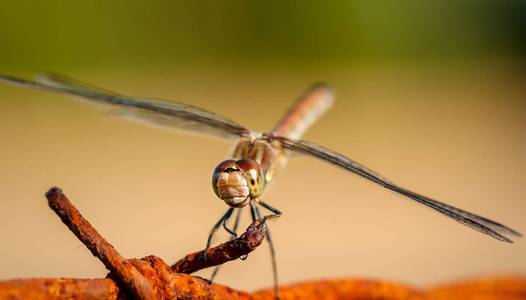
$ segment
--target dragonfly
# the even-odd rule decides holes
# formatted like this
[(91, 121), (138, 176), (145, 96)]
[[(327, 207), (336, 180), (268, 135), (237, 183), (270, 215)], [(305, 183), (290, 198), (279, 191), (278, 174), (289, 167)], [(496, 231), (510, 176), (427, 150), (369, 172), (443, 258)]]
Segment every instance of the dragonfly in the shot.
[[(249, 206), (253, 222), (258, 218), (280, 216), (282, 212), (262, 199), (264, 191), (280, 169), (285, 165), (290, 155), (296, 153), (313, 157), (360, 176), (378, 185), (426, 206), (462, 224), (502, 242), (513, 243), (511, 237), (521, 237), (521, 233), (502, 224), (412, 191), (393, 182), (346, 156), (320, 145), (300, 139), (303, 135), (332, 105), (334, 101), (332, 89), (323, 83), (316, 83), (305, 91), (270, 131), (263, 133), (253, 131), (228, 118), (195, 106), (172, 101), (166, 101), (122, 95), (53, 73), (38, 74), (35, 80), (25, 79), (7, 75), (0, 75), (0, 81), (28, 88), (42, 89), (78, 97), (111, 106), (124, 107), (126, 116), (166, 127), (204, 133), (214, 136), (238, 141), (231, 158), (219, 163), (212, 173), (212, 186), (216, 196), (227, 204), (228, 209), (214, 226), (208, 236), (206, 248), (210, 247), (215, 234), (222, 226), (232, 237), (236, 237), (242, 208)], [(269, 230), (266, 238), (270, 247), (275, 290), (277, 297), (278, 276), (275, 251)], [(237, 209), (237, 213), (232, 227), (228, 227), (228, 222)], [(263, 216), (262, 210), (269, 211), (269, 215)], [(217, 267), (211, 278), (217, 273)]]

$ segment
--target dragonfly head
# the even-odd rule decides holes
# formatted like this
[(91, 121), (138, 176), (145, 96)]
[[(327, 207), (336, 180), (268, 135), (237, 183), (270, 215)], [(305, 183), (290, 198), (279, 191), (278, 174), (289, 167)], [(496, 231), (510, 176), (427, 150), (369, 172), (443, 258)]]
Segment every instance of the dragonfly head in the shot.
[(232, 160), (225, 160), (218, 165), (213, 172), (212, 181), (213, 188), (216, 195), (231, 207), (242, 207), (248, 204), (249, 200), (260, 196), (263, 186), (261, 172), (258, 164), (251, 160), (243, 159), (238, 161)]

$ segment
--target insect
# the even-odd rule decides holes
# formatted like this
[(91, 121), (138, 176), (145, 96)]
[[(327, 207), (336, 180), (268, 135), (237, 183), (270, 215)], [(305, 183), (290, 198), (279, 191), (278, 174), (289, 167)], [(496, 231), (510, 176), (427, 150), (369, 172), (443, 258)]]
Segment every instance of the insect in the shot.
[[(221, 226), (235, 238), (242, 208), (248, 206), (253, 220), (263, 217), (261, 209), (269, 210), (271, 216), (278, 216), (282, 213), (261, 198), (265, 188), (272, 180), (277, 171), (285, 164), (290, 153), (298, 153), (314, 157), (356, 174), (381, 186), (422, 204), (473, 229), (504, 242), (513, 243), (509, 236), (522, 236), (519, 232), (499, 223), (438, 201), (411, 191), (394, 183), (353, 160), (343, 155), (319, 145), (300, 139), (303, 134), (333, 103), (332, 91), (324, 84), (319, 83), (314, 85), (303, 94), (272, 130), (266, 133), (257, 133), (227, 118), (200, 108), (176, 102), (167, 102), (126, 96), (111, 92), (55, 74), (49, 73), (38, 76), (36, 80), (28, 80), (0, 74), (1, 81), (26, 87), (48, 90), (79, 97), (97, 102), (126, 108), (127, 115), (156, 124), (193, 131), (202, 131), (216, 136), (239, 139), (231, 159), (221, 162), (214, 170), (212, 176), (212, 186), (215, 194), (229, 206), (228, 210), (213, 227), (208, 238), (206, 248), (210, 246), (213, 236)], [(277, 287), (277, 270), (273, 245), (270, 234), (266, 235), (271, 251), (275, 287)], [(228, 222), (236, 209), (237, 213), (232, 229), (228, 227)]]

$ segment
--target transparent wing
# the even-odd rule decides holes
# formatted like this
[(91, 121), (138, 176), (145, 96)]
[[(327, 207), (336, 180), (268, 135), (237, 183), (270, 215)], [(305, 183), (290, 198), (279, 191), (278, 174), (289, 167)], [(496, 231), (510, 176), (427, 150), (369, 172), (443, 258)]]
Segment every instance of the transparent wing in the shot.
[(513, 241), (503, 235), (522, 236), (520, 233), (506, 226), (496, 222), (460, 209), (416, 193), (399, 186), (362, 165), (338, 153), (318, 145), (309, 142), (298, 140), (293, 140), (283, 137), (275, 136), (269, 138), (279, 141), (284, 148), (305, 154), (310, 155), (340, 167), (359, 175), (382, 186), (405, 196), (429, 207), (473, 229), (488, 235), (498, 240), (511, 243)]
[(37, 73), (35, 77), (37, 82), (48, 86), (52, 86), (58, 88), (67, 88), (92, 92), (97, 92), (101, 94), (105, 94), (117, 96), (121, 96), (121, 95), (112, 91), (107, 90), (82, 81), (64, 76), (63, 75), (51, 72), (40, 72), (42, 73)]
[(131, 117), (162, 126), (193, 131), (210, 133), (214, 135), (229, 138), (237, 138), (241, 136), (248, 136), (250, 131), (237, 123), (227, 118), (194, 106), (176, 102), (153, 100), (151, 99), (130, 97), (107, 91), (57, 74), (47, 73), (39, 75), (37, 81), (28, 80), (4, 75), (0, 75), (0, 81), (25, 87), (43, 89), (80, 97), (84, 99), (96, 102), (115, 106), (125, 108), (125, 116)]

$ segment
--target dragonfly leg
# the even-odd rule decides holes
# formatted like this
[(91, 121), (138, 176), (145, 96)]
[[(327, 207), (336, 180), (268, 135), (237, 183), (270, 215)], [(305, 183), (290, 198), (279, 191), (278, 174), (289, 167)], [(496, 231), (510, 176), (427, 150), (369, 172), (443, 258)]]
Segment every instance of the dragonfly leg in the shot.
[(210, 247), (213, 237), (221, 225), (222, 223), (223, 225), (224, 220), (229, 218), (232, 215), (234, 208), (229, 208), (226, 212), (220, 219), (213, 227), (208, 237), (206, 246), (203, 252), (203, 256)]
[(225, 230), (231, 235), (231, 240), (237, 238), (237, 228), (239, 220), (240, 212), (241, 209), (239, 209), (238, 212), (233, 229), (228, 228), (227, 224), (229, 219), (231, 215), (223, 219), (222, 225)]
[[(268, 242), (271, 256), (273, 274), (275, 297), (277, 299), (279, 299), (279, 287), (278, 289), (279, 284), (277, 266), (275, 250), (271, 236), (270, 230), (267, 228), (266, 238)], [(251, 210), (253, 221), (262, 217), (261, 213), (259, 209), (256, 205), (251, 202), (250, 201), (251, 206)], [(281, 213), (278, 209), (273, 209), (276, 210), (275, 216), (279, 216)], [(266, 206), (263, 207), (267, 208)]]
[[(237, 232), (241, 216), (242, 208), (239, 208), (237, 213), (235, 221), (233, 227), (233, 229), (231, 230), (226, 227), (226, 222), (227, 221), (223, 220), (223, 225), (225, 229), (226, 230), (230, 233), (232, 233), (232, 235), (230, 239), (231, 240), (235, 239), (237, 236)], [(217, 265), (211, 275), (209, 280), (212, 281), (213, 281), (218, 272), (220, 268), (220, 265)], [(244, 259), (246, 259), (246, 255), (245, 258), (241, 258)]]
[(275, 216), (279, 216), (283, 213), (278, 209), (273, 207), (267, 203), (261, 200), (258, 201), (260, 205), (273, 213), (274, 213)]
[(252, 201), (249, 202), (251, 211), (249, 212), (251, 212), (251, 216), (252, 222), (256, 221), (258, 218), (256, 210), (256, 206), (254, 202)]

